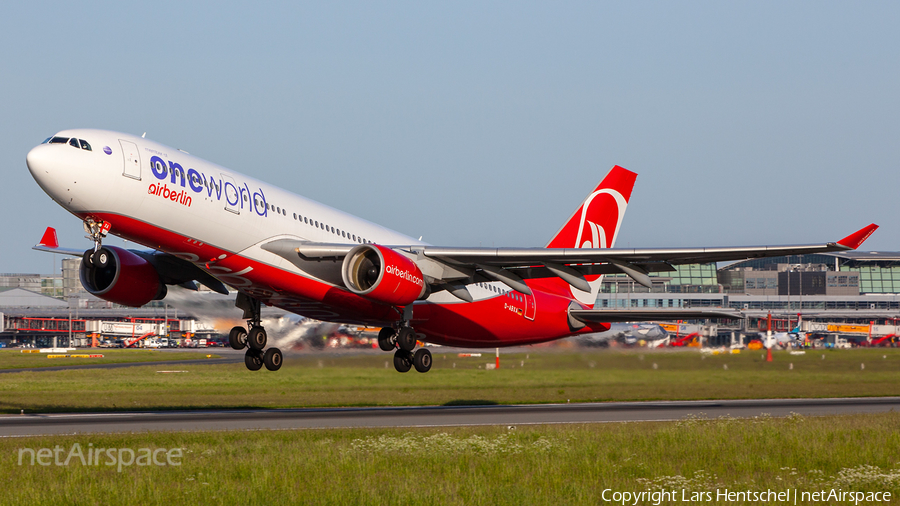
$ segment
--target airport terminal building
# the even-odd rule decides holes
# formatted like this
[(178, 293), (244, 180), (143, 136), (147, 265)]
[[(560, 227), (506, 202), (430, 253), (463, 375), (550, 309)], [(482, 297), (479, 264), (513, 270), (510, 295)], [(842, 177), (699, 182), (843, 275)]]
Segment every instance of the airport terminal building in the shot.
[(789, 256), (747, 260), (717, 267), (714, 263), (677, 266), (675, 272), (652, 274), (653, 288), (642, 287), (625, 275), (606, 276), (596, 307), (662, 307), (703, 308), (717, 307), (741, 309), (750, 317), (744, 328), (748, 331), (760, 327), (759, 320), (767, 318), (770, 313), (778, 318), (778, 330), (790, 330), (782, 328), (796, 323), (798, 313), (802, 313), (804, 321), (824, 321), (854, 324), (868, 324), (873, 321), (893, 325), (900, 317), (900, 253), (847, 251), (835, 253)]
[[(652, 289), (640, 285), (624, 274), (606, 275), (596, 302), (597, 308), (730, 308), (742, 310), (749, 318), (745, 320), (718, 322), (720, 332), (734, 331), (752, 333), (764, 330), (770, 314), (774, 317), (774, 330), (785, 331), (795, 327), (800, 313), (804, 322), (825, 322), (852, 325), (896, 325), (900, 319), (900, 253), (847, 251), (834, 253), (753, 259), (719, 266), (713, 263), (676, 266), (674, 271), (652, 274)], [(101, 318), (105, 321), (167, 320), (167, 311), (165, 301), (155, 301), (140, 309), (120, 307), (87, 294), (82, 288), (77, 273), (79, 258), (63, 263), (60, 276), (43, 276), (36, 274), (0, 274), (0, 315), (0, 340), (35, 335), (69, 337), (69, 313), (74, 313), (73, 331), (84, 335), (84, 319)], [(49, 320), (67, 320), (56, 324)]]

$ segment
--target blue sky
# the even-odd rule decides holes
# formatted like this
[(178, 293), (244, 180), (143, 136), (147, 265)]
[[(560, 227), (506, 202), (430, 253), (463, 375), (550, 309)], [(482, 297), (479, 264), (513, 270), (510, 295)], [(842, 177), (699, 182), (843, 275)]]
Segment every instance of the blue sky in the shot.
[(140, 134), (395, 229), (441, 246), (543, 246), (610, 167), (617, 163), (640, 174), (617, 244), (621, 247), (709, 246), (803, 243), (835, 240), (873, 221), (882, 226), (863, 249), (900, 251), (900, 170), (900, 4), (808, 2), (591, 2), (195, 3), (157, 1), (141, 3), (40, 4), (19, 2), (6, 6), (0, 24), (0, 160), (3, 186), (0, 271), (48, 273), (53, 256), (30, 251), (46, 226), (55, 226), (65, 246), (87, 247), (79, 221), (50, 201), (28, 174), (24, 159), (29, 149), (58, 130), (83, 126)]

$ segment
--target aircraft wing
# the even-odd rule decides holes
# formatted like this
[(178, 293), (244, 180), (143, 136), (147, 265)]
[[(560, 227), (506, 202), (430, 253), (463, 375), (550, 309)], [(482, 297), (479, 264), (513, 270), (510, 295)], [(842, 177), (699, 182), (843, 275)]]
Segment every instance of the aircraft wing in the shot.
[[(648, 275), (652, 272), (672, 272), (675, 265), (729, 261), (768, 257), (821, 253), (857, 249), (878, 227), (874, 223), (838, 241), (817, 244), (770, 246), (734, 247), (626, 249), (556, 248), (457, 248), (426, 246), (384, 246), (406, 254), (418, 264), (424, 274), (439, 285), (483, 281), (500, 281), (521, 292), (530, 293), (529, 289), (522, 280), (536, 278), (559, 277), (578, 289), (589, 291), (585, 276), (615, 273), (625, 273), (644, 286), (653, 285)], [(261, 246), (266, 250), (277, 254), (297, 264), (301, 261), (340, 260), (358, 245), (313, 243), (288, 239), (279, 239)]]
[(40, 251), (56, 253), (72, 256), (81, 257), (84, 255), (84, 250), (65, 248), (60, 248), (59, 245), (56, 229), (48, 226), (39, 243), (35, 245), (32, 249)]
[[(152, 265), (160, 277), (161, 281), (168, 285), (178, 285), (191, 290), (197, 290), (196, 282), (203, 284), (212, 290), (225, 295), (229, 294), (228, 288), (219, 280), (190, 262), (166, 253), (154, 251), (144, 251), (130, 250)], [(32, 249), (40, 251), (56, 253), (79, 257), (84, 257), (85, 250), (66, 248), (59, 247), (56, 229), (48, 227), (41, 239)]]

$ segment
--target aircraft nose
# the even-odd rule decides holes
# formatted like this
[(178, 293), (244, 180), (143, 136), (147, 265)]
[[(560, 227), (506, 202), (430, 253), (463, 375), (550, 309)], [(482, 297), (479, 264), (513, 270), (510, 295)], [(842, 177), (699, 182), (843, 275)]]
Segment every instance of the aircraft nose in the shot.
[(42, 144), (37, 146), (28, 152), (26, 156), (26, 164), (33, 177), (39, 182), (50, 174), (51, 164), (52, 153), (50, 151), (50, 146), (46, 144)]

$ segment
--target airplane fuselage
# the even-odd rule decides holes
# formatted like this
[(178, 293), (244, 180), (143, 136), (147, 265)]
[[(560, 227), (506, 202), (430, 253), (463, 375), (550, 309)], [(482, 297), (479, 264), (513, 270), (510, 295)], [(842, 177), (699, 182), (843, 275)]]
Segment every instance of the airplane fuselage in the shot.
[[(387, 326), (401, 318), (397, 308), (353, 293), (342, 286), (340, 261), (325, 259), (291, 262), (260, 247), (276, 239), (335, 244), (425, 245), (421, 241), (175, 149), (140, 137), (106, 130), (65, 130), (29, 152), (26, 162), (34, 178), (51, 198), (80, 219), (108, 222), (114, 235), (191, 262), (233, 288), (264, 303), (312, 318), (336, 322)], [(517, 293), (498, 281), (469, 284), (473, 302), (465, 302), (444, 291), (432, 293), (425, 300), (415, 301), (412, 320), (419, 340), (448, 345), (480, 347), (508, 346), (548, 341), (576, 333), (567, 323), (566, 311), (573, 299), (556, 283), (538, 279), (526, 281), (533, 294)], [(608, 329), (604, 324), (595, 324), (578, 331), (588, 332)], [(85, 149), (81, 141), (86, 141), (91, 149)]]

